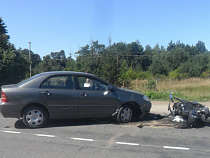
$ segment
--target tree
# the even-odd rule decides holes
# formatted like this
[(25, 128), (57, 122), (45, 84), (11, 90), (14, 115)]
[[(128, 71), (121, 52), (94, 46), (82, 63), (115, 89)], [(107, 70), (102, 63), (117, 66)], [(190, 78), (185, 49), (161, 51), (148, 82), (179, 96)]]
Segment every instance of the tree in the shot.
[(91, 41), (91, 45), (90, 50), (91, 54), (96, 54), (103, 53), (104, 49), (105, 49), (105, 45), (103, 44), (99, 44), (98, 41), (99, 40), (95, 41)]
[(70, 56), (69, 56), (66, 61), (66, 68), (63, 70), (68, 71), (76, 71), (76, 63), (74, 59)]
[(126, 46), (126, 43), (120, 42), (116, 43), (115, 43), (110, 46), (108, 47), (110, 47), (109, 51), (115, 52), (117, 54), (122, 54), (120, 53), (125, 52), (127, 44)]
[(197, 47), (199, 52), (203, 53), (207, 51), (206, 46), (205, 48), (205, 43), (201, 41), (199, 41), (196, 43), (196, 47)]
[(192, 59), (191, 57), (186, 63), (185, 61), (180, 67), (181, 72), (184, 73), (188, 73), (190, 77), (199, 76), (203, 73), (201, 72), (203, 72), (207, 70), (208, 69), (208, 65), (209, 61), (208, 56), (205, 54), (199, 54), (195, 55)]
[(66, 59), (65, 51), (63, 50), (59, 51), (61, 52), (51, 52), (50, 57), (55, 60), (62, 60)]
[(172, 51), (175, 47), (176, 46), (175, 43), (174, 44), (172, 40), (168, 43), (167, 50), (168, 51)]
[(170, 78), (175, 79), (180, 79), (184, 76), (183, 75), (180, 70), (180, 68), (176, 69), (175, 70), (170, 72), (169, 74)]
[(2, 53), (4, 49), (8, 49), (9, 47), (9, 37), (10, 39), (9, 35), (7, 35), (8, 32), (6, 28), (7, 27), (3, 21), (1, 17), (0, 18), (0, 53)]
[(77, 52), (75, 52), (75, 54), (82, 55), (86, 55), (90, 54), (90, 46), (87, 44), (86, 46), (82, 47), (79, 48), (81, 49)]
[(41, 72), (54, 71), (61, 71), (65, 69), (66, 67), (66, 60), (67, 62), (66, 58), (65, 53), (62, 49), (60, 52), (51, 52), (51, 54), (49, 55), (44, 56), (43, 58), (43, 62), (39, 64), (36, 68), (36, 73), (37, 71), (37, 70)]
[(1, 17), (0, 20), (0, 85), (7, 84), (16, 83), (24, 79), (25, 79), (26, 76), (29, 69), (29, 62), (26, 60), (25, 59), (20, 52), (15, 49), (14, 45), (9, 42), (9, 35), (7, 35), (6, 25), (5, 24), (2, 19)]
[(153, 75), (157, 75), (159, 74), (164, 75), (168, 75), (169, 70), (168, 69), (169, 67), (166, 61), (165, 60), (165, 55), (163, 54), (158, 54), (154, 55), (152, 59), (152, 63), (149, 68), (149, 70)]
[[(31, 58), (32, 70), (42, 61), (40, 56), (37, 54), (36, 54), (32, 51), (30, 51), (31, 55)], [(17, 51), (22, 54), (25, 59), (29, 62), (29, 50), (27, 49), (23, 49), (23, 51), (20, 47)]]
[(134, 54), (138, 54), (144, 51), (143, 50), (142, 44), (141, 46), (138, 40), (135, 42), (133, 42), (129, 44), (127, 44), (126, 49), (126, 51), (131, 53)]
[(29, 63), (18, 51), (12, 50), (13, 51), (8, 50), (3, 53), (1, 62), (0, 63), (1, 66), (0, 71), (0, 85), (7, 84), (13, 84), (19, 82), (27, 77), (27, 73), (29, 72)]

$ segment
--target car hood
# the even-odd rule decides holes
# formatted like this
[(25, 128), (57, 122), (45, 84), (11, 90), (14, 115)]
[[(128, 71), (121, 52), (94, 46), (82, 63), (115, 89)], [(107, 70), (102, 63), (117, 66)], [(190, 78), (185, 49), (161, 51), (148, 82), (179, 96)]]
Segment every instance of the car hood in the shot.
[(143, 95), (144, 94), (131, 90), (119, 88), (119, 90), (123, 92), (127, 92), (137, 94)]

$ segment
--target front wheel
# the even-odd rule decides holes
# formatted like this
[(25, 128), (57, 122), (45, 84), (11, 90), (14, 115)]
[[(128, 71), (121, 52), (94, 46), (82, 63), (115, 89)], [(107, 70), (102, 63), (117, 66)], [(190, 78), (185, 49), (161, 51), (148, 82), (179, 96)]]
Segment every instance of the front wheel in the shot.
[(133, 117), (133, 110), (131, 106), (129, 105), (124, 105), (126, 106), (122, 106), (119, 110), (118, 114), (117, 115), (117, 121), (120, 123), (127, 123), (132, 121)]
[(32, 128), (39, 128), (44, 126), (47, 120), (47, 116), (46, 111), (42, 108), (38, 106), (32, 106), (28, 108), (23, 112), (23, 122), (27, 127)]

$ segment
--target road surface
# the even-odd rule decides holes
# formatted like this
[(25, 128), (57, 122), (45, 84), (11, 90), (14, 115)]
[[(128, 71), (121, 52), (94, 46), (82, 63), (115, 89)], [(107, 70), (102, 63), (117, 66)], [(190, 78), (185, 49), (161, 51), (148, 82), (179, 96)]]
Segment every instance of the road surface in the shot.
[(180, 127), (172, 121), (173, 119), (167, 110), (168, 102), (153, 102), (153, 106), (150, 115), (147, 120), (125, 124), (119, 124), (114, 121), (106, 120), (85, 119), (75, 120), (71, 119), (53, 120), (50, 121), (46, 128), (34, 129), (29, 129), (24, 126), (21, 120), (7, 118), (3, 118), (0, 114), (0, 157), (3, 158), (14, 158), (12, 157), (31, 158), (79, 158), (104, 158), (127, 157), (131, 158), (135, 157), (150, 158), (175, 158), (173, 157), (192, 158), (210, 158), (210, 131), (210, 125), (206, 124), (198, 128)]

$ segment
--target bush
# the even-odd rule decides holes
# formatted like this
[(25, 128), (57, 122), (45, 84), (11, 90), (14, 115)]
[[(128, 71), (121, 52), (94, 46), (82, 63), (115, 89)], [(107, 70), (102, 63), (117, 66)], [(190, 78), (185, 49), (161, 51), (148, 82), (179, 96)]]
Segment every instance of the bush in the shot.
[[(162, 100), (167, 101), (167, 100), (169, 101), (170, 100), (169, 95), (172, 93), (168, 91), (151, 91), (143, 93), (150, 98), (152, 100)], [(179, 98), (186, 99), (190, 99), (188, 98), (187, 98), (181, 94), (179, 93), (173, 93), (173, 96)]]
[(151, 78), (153, 76), (152, 73), (151, 73), (148, 71), (140, 71), (137, 75), (137, 77), (139, 80)]
[(150, 90), (150, 91), (153, 90), (157, 90), (157, 88), (156, 81), (152, 79), (149, 79), (146, 85), (146, 88)]
[(206, 78), (210, 77), (210, 70), (207, 70), (201, 74), (201, 77)]

